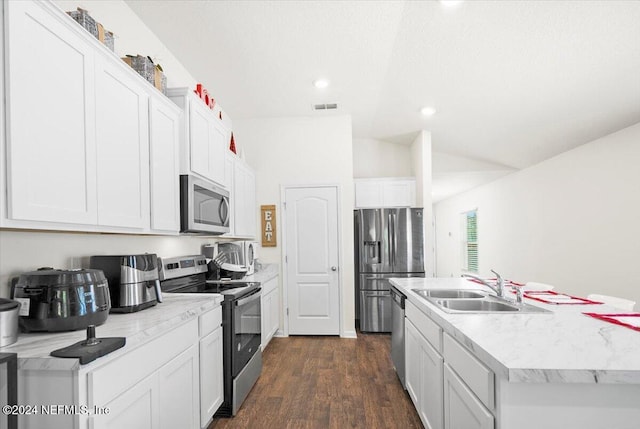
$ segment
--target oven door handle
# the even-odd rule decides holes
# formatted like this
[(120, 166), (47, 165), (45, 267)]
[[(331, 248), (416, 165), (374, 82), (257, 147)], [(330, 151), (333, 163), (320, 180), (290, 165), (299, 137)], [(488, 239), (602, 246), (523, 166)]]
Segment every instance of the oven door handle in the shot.
[(258, 299), (260, 299), (260, 295), (261, 289), (260, 287), (259, 289), (253, 292), (248, 296), (235, 301), (235, 305), (238, 306), (246, 304), (248, 302)]

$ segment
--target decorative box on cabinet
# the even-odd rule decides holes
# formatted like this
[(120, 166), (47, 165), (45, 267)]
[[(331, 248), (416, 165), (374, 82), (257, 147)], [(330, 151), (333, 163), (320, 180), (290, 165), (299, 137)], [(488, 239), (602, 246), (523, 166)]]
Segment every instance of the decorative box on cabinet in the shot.
[(415, 194), (415, 179), (411, 178), (375, 178), (371, 179), (355, 179), (355, 208), (400, 207), (414, 207), (416, 203)]
[(180, 170), (181, 174), (194, 174), (227, 188), (225, 169), (226, 167), (225, 157), (230, 141), (230, 130), (226, 128), (222, 120), (216, 115), (216, 111), (211, 109), (188, 88), (172, 88), (168, 90), (168, 97), (184, 111), (180, 135), (181, 143)]

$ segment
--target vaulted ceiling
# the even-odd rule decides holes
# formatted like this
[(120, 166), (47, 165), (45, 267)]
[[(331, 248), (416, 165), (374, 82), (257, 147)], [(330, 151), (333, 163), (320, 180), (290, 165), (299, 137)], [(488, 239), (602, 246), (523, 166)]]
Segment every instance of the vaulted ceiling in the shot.
[[(409, 141), (420, 128), (431, 131), (434, 150), (517, 169), (531, 165), (559, 153), (640, 121), (640, 1), (465, 1), (453, 8), (440, 1), (126, 1), (130, 6), (196, 78), (210, 90), (234, 119), (327, 114), (311, 110), (312, 103), (337, 102), (339, 113), (352, 115), (354, 138), (371, 138), (401, 143)], [(320, 91), (311, 85), (319, 76), (330, 80), (330, 86)], [(438, 113), (428, 118), (420, 114), (421, 106), (434, 106)]]

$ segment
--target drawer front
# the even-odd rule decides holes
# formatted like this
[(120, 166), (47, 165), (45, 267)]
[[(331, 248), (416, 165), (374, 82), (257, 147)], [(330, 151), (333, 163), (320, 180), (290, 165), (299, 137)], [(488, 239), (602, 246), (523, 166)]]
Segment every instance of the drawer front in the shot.
[(215, 330), (217, 328), (221, 326), (222, 320), (222, 306), (217, 306), (217, 307), (200, 316), (198, 321), (199, 325), (199, 336), (200, 338), (204, 337)]
[(418, 329), (423, 336), (427, 339), (435, 350), (442, 354), (442, 329), (432, 320), (415, 306), (410, 301), (406, 300), (405, 315)]
[(265, 296), (272, 291), (278, 288), (278, 277), (276, 277), (272, 279), (267, 281), (262, 284), (262, 296)]
[(482, 402), (487, 407), (493, 410), (495, 406), (495, 380), (494, 373), (477, 359), (471, 352), (446, 333), (443, 334), (443, 346), (445, 362), (451, 367)]
[(114, 398), (152, 373), (191, 346), (198, 343), (198, 321), (194, 319), (128, 353), (88, 374), (89, 392), (89, 406), (103, 406)]
[(456, 374), (448, 364), (444, 364), (444, 429), (495, 429), (495, 421), (494, 417), (488, 409), (482, 404), (468, 387)]

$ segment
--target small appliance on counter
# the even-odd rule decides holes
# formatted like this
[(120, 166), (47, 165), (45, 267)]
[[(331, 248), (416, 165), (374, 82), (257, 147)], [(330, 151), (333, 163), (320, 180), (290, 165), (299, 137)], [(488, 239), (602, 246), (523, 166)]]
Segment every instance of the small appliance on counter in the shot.
[(90, 261), (91, 268), (102, 270), (107, 279), (111, 298), (111, 313), (127, 313), (139, 311), (157, 304), (162, 301), (156, 254), (142, 254), (140, 255), (109, 255), (91, 256)]
[(258, 243), (255, 241), (243, 241), (243, 248), (244, 264), (247, 269), (246, 275), (253, 275), (255, 271), (256, 260), (258, 256)]
[(233, 242), (217, 243), (213, 245), (205, 245), (203, 252), (208, 261), (209, 272), (208, 275), (208, 280), (219, 280), (223, 279), (234, 280), (242, 279), (247, 274), (249, 270), (245, 263), (245, 257), (244, 242)]
[(47, 331), (52, 332), (84, 329), (90, 325), (100, 325), (106, 321), (110, 308), (110, 296), (107, 281), (103, 272), (95, 269), (84, 269), (62, 270), (50, 268), (42, 268), (36, 271), (28, 272), (21, 274), (12, 289), (12, 297), (21, 304), (19, 312), (19, 325), (25, 331)]
[(0, 347), (2, 347), (15, 343), (18, 337), (19, 315), (20, 303), (17, 301), (4, 298), (0, 298)]

